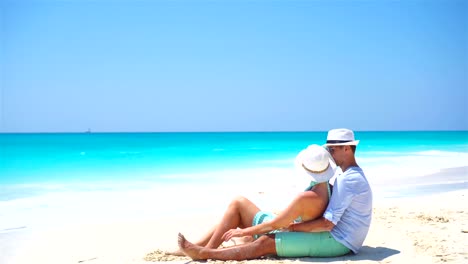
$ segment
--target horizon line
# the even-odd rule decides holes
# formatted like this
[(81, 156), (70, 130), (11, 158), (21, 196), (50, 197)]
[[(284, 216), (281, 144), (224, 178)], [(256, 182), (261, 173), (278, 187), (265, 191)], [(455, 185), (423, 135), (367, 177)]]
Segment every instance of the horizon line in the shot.
[[(330, 130), (267, 130), (259, 131), (261, 130), (229, 131), (93, 131), (87, 130), (89, 131), (36, 131), (24, 132), (26, 131), (6, 132), (0, 131), (0, 134), (146, 134), (169, 133), (316, 133), (327, 132)], [(468, 130), (444, 129), (438, 130), (352, 130), (355, 132), (468, 132)]]

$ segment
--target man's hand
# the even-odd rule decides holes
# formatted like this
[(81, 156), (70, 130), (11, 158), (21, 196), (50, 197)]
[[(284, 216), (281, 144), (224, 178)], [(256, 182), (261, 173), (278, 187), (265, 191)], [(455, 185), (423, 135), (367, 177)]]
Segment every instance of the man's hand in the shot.
[(245, 236), (244, 230), (242, 229), (232, 229), (228, 231), (222, 236), (222, 240), (227, 241), (234, 237), (241, 237)]

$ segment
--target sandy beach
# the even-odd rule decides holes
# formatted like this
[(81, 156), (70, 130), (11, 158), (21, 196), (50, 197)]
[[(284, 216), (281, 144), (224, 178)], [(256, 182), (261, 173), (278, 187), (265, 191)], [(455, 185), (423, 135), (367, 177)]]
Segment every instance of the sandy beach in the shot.
[[(214, 186), (194, 188), (179, 186), (177, 190), (168, 190), (160, 195), (160, 201), (145, 201), (145, 209), (155, 211), (156, 217), (141, 219), (117, 219), (105, 222), (80, 222), (37, 230), (26, 228), (0, 233), (1, 262), (7, 264), (46, 263), (50, 264), (83, 263), (87, 264), (112, 263), (149, 263), (159, 262), (186, 263), (191, 259), (164, 255), (164, 251), (177, 249), (177, 233), (181, 232), (190, 240), (194, 241), (218, 220), (228, 202), (237, 194), (242, 194), (259, 204), (261, 209), (272, 210), (281, 209), (294, 194), (282, 191), (274, 186), (281, 186), (280, 182), (274, 182), (268, 187), (252, 187), (254, 190), (231, 185), (229, 190)], [(325, 262), (344, 263), (466, 263), (468, 259), (468, 189), (466, 180), (459, 183), (459, 188), (448, 191), (441, 186), (437, 192), (438, 181), (431, 181), (431, 188), (425, 188), (426, 192), (418, 192), (417, 195), (391, 198), (378, 196), (386, 183), (374, 183), (375, 198), (372, 224), (369, 234), (360, 253), (336, 258), (264, 259), (247, 261), (251, 263), (275, 263), (296, 262), (319, 263)], [(437, 175), (427, 175), (428, 179), (445, 179), (439, 176), (462, 175), (466, 178), (466, 167), (441, 172)], [(397, 180), (392, 184), (392, 188), (409, 185)], [(413, 183), (420, 187), (421, 180)]]
[[(372, 225), (368, 236), (360, 253), (356, 255), (351, 255), (335, 258), (316, 258), (282, 259), (251, 260), (250, 263), (265, 262), (276, 263), (295, 262), (320, 263), (326, 262), (343, 263), (467, 263), (468, 259), (468, 190), (463, 190), (431, 196), (403, 199), (382, 202), (375, 205)], [(145, 256), (145, 260), (159, 262), (167, 260), (181, 262), (186, 262), (190, 259), (166, 256), (162, 251), (155, 251)]]

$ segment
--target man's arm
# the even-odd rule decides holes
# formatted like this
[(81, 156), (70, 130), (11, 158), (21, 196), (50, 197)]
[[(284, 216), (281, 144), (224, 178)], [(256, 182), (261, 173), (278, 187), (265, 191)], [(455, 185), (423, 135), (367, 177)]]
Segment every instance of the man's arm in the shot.
[(288, 229), (289, 231), (300, 232), (318, 232), (331, 231), (335, 225), (331, 222), (322, 216), (322, 217), (318, 218), (314, 220), (311, 220), (299, 223), (296, 223), (289, 225)]

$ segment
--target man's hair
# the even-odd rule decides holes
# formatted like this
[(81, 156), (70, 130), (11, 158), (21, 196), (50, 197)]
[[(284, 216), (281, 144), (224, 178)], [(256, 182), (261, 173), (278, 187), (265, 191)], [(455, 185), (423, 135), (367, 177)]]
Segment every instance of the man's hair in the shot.
[(353, 155), (355, 153), (356, 149), (357, 146), (355, 145), (350, 145), (351, 150), (352, 148)]

